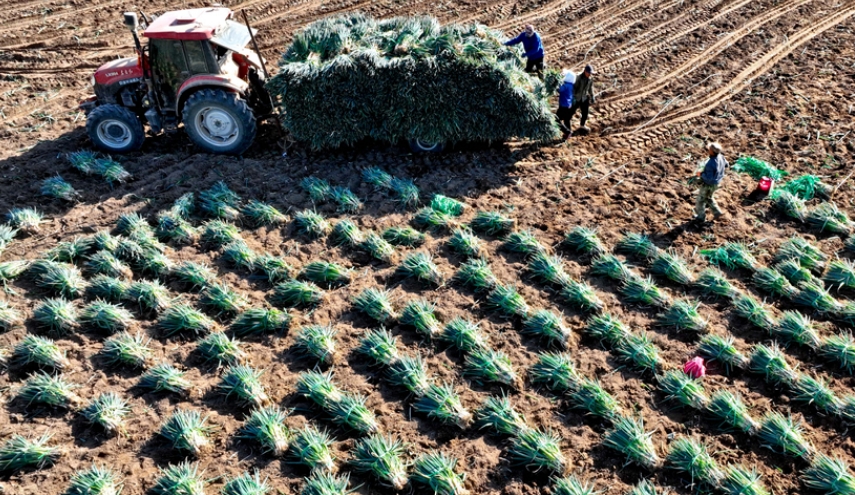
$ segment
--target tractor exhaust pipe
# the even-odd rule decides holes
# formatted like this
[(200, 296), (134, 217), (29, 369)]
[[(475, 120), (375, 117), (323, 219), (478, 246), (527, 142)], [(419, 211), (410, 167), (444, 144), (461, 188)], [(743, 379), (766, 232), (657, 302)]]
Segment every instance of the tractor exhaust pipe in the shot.
[[(133, 37), (139, 60), (139, 65), (143, 72), (143, 78), (145, 82), (147, 90), (148, 110), (144, 113), (152, 129), (156, 132), (160, 132), (162, 124), (159, 115), (159, 102), (154, 91), (152, 78), (147, 64), (145, 60), (143, 49), (138, 34), (139, 24), (138, 15), (134, 12), (124, 12), (123, 17), (124, 25), (129, 29)], [(147, 23), (150, 24), (150, 19), (144, 14), (142, 14)]]

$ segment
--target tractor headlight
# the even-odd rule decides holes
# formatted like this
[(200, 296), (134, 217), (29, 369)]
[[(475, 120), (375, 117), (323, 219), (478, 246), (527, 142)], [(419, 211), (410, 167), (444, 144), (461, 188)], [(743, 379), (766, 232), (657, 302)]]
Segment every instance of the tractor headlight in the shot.
[(90, 78), (90, 84), (94, 89), (94, 87), (96, 83), (95, 77), (93, 74)]

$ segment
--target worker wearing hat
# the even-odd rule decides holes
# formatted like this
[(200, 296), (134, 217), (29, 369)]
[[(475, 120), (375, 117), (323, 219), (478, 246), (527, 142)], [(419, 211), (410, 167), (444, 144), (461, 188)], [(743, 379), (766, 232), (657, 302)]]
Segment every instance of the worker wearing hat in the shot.
[(573, 101), (574, 84), (577, 76), (571, 71), (566, 69), (563, 72), (563, 80), (562, 84), (559, 88), (559, 107), (556, 114), (558, 119), (559, 125), (563, 133), (564, 140), (571, 135), (571, 123), (570, 119), (572, 118), (571, 109)]
[(527, 59), (525, 71), (531, 73), (535, 73), (541, 76), (544, 69), (544, 50), (540, 35), (535, 30), (532, 24), (527, 24), (522, 32), (516, 37), (504, 43), (505, 46), (511, 46), (522, 43), (525, 51), (524, 55)]
[(717, 142), (711, 142), (706, 144), (706, 150), (708, 158), (702, 170), (697, 173), (700, 180), (698, 194), (696, 200), (694, 221), (700, 223), (705, 222), (706, 217), (705, 215), (707, 207), (711, 209), (716, 220), (724, 214), (713, 196), (718, 189), (729, 164), (723, 155), (723, 150), (721, 145)]
[(593, 76), (595, 73), (593, 66), (588, 63), (582, 73), (576, 79), (573, 90), (573, 103), (569, 110), (569, 116), (567, 119), (567, 126), (569, 131), (570, 122), (574, 116), (577, 109), (581, 109), (581, 128), (586, 129), (585, 125), (588, 117), (590, 105), (594, 104), (595, 98), (593, 91)]

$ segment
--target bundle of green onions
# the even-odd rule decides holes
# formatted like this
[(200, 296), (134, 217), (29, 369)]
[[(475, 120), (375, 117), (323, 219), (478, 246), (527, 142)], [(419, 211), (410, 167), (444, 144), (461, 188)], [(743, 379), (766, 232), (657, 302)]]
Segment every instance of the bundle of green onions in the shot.
[(776, 262), (792, 259), (797, 260), (801, 266), (816, 273), (823, 273), (828, 257), (820, 249), (801, 237), (795, 236), (785, 241), (779, 248), (775, 256)]
[[(368, 139), (392, 143), (408, 139), (426, 143), (477, 141), (501, 142), (513, 137), (550, 142), (559, 132), (547, 102), (554, 85), (524, 73), (517, 51), (503, 45), (505, 34), (480, 24), (459, 24), (441, 25), (436, 18), (427, 16), (378, 19), (354, 13), (319, 19), (298, 31), (280, 60), (280, 72), (266, 83), (282, 110), (284, 127), (298, 140), (307, 142), (314, 149), (335, 148)], [(345, 116), (339, 113), (340, 103), (325, 97), (342, 88), (349, 88), (350, 109)], [(440, 199), (431, 203), (456, 214), (457, 208)], [(371, 174), (374, 185), (390, 183), (380, 174)], [(514, 116), (504, 119), (490, 118), (500, 114)]]
[(305, 372), (300, 374), (297, 385), (297, 392), (313, 402), (327, 413), (332, 422), (350, 429), (362, 434), (369, 434), (374, 433), (379, 429), (374, 413), (365, 406), (366, 398), (362, 396), (343, 392), (332, 382), (332, 373)]
[(759, 180), (764, 177), (770, 178), (776, 181), (782, 180), (788, 173), (777, 169), (768, 163), (752, 156), (742, 156), (733, 163), (732, 170), (737, 173), (745, 173), (749, 175), (755, 180)]
[(427, 374), (425, 362), (419, 357), (400, 356), (396, 347), (396, 340), (388, 331), (382, 329), (369, 331), (361, 341), (356, 352), (368, 357), (377, 364), (385, 367), (387, 380), (393, 385), (403, 387), (416, 398), (412, 408), (445, 424), (455, 424), (464, 428), (471, 422), (472, 416), (463, 405), (459, 396), (451, 385), (443, 384), (432, 384)]
[(805, 201), (810, 200), (816, 197), (826, 200), (830, 198), (833, 188), (829, 185), (822, 182), (821, 178), (815, 175), (805, 174), (790, 180), (782, 184), (778, 185), (775, 191), (785, 191)]
[(816, 228), (821, 232), (826, 232), (848, 236), (852, 233), (853, 224), (849, 217), (834, 204), (830, 202), (825, 202), (809, 210), (806, 220), (808, 224)]
[(772, 200), (775, 207), (787, 216), (803, 223), (806, 220), (808, 212), (805, 201), (787, 191), (783, 190), (777, 191), (777, 190), (773, 192)]

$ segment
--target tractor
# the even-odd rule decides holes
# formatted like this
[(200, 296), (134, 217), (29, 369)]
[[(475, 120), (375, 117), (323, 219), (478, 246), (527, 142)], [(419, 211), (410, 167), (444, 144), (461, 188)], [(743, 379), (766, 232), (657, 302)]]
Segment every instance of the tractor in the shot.
[[(263, 84), (268, 76), (263, 60), (258, 52), (253, 29), (234, 20), (234, 14), (229, 8), (201, 8), (168, 12), (152, 20), (141, 12), (145, 27), (143, 35), (149, 42), (143, 46), (138, 35), (139, 19), (135, 12), (124, 13), (124, 23), (133, 35), (137, 57), (114, 60), (99, 67), (91, 79), (95, 94), (79, 105), (87, 115), (86, 131), (96, 147), (111, 154), (139, 150), (145, 137), (144, 125), (148, 125), (151, 134), (176, 131), (181, 123), (193, 143), (208, 152), (222, 154), (242, 154), (255, 139), (257, 122), (273, 113), (273, 103)], [(256, 51), (247, 49), (251, 41)]]

